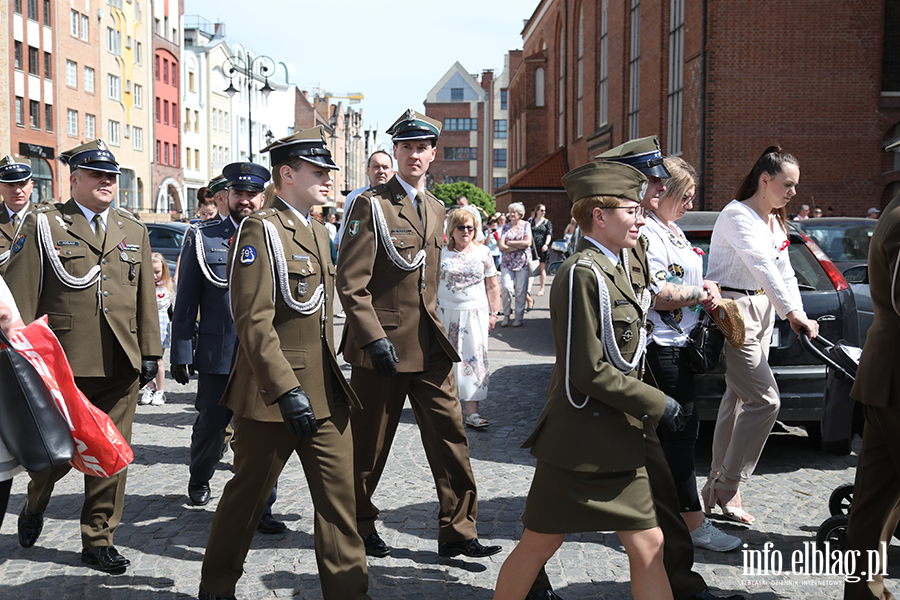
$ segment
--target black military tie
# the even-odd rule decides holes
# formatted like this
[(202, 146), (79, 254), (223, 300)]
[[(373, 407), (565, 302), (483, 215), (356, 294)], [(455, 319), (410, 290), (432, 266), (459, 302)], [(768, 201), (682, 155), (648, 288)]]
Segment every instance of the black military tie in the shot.
[(106, 236), (106, 232), (103, 226), (102, 219), (99, 213), (95, 215), (92, 219), (95, 227), (94, 231), (101, 249), (103, 249), (104, 244)]

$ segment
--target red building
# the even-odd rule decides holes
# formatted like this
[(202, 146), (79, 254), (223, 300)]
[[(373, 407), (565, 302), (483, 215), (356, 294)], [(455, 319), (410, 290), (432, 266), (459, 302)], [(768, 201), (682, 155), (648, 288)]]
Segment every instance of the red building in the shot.
[[(183, 11), (183, 0), (157, 0), (154, 6), (156, 25), (153, 32), (154, 68), (154, 145), (152, 163), (152, 187), (154, 195), (151, 206), (154, 212), (178, 211), (183, 204), (181, 197), (184, 181), (183, 170), (179, 162), (181, 141), (180, 70), (181, 48), (180, 43), (183, 38), (179, 25)], [(194, 215), (177, 215), (189, 217)]]
[(869, 206), (883, 207), (900, 188), (900, 155), (888, 155), (881, 150), (900, 135), (900, 12), (895, 2), (864, 0), (854, 3), (805, 0), (765, 5), (748, 0), (612, 0), (605, 2), (541, 0), (523, 30), (523, 59), (514, 70), (509, 86), (510, 182), (497, 193), (498, 210), (518, 199), (530, 210), (537, 202), (548, 203), (549, 216), (560, 230), (568, 222), (569, 206), (558, 177), (560, 171), (581, 165), (602, 151), (635, 137), (658, 135), (665, 155), (680, 155), (697, 169), (700, 179), (695, 209), (718, 210), (731, 200), (736, 186), (765, 147), (777, 143), (797, 156), (801, 166), (801, 182), (791, 208), (802, 203), (833, 210), (834, 215), (864, 216)]

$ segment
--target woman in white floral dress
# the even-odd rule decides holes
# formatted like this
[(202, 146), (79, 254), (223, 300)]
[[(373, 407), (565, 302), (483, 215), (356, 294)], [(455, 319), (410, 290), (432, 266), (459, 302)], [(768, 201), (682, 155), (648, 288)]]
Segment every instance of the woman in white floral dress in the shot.
[(500, 303), (500, 298), (496, 267), (488, 249), (475, 241), (475, 223), (472, 214), (458, 208), (450, 213), (447, 226), (448, 242), (441, 255), (440, 281), (438, 292), (438, 305), (442, 321), (447, 331), (449, 340), (463, 360), (454, 365), (459, 397), (466, 405), (466, 425), (476, 428), (486, 427), (489, 422), (478, 413), (479, 401), (486, 398), (490, 373), (487, 352), (489, 331), (495, 326)]

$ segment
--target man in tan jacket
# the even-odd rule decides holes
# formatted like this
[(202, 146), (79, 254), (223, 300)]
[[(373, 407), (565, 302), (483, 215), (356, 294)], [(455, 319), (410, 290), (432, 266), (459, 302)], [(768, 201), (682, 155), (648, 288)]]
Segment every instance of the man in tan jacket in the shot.
[[(128, 212), (111, 207), (117, 191), (118, 163), (102, 141), (98, 139), (59, 155), (71, 167), (70, 184), (73, 197), (65, 204), (42, 206), (27, 215), (14, 242), (5, 277), (26, 323), (46, 314), (70, 362), (77, 386), (95, 406), (106, 412), (129, 443), (139, 388), (155, 376), (162, 352), (150, 245), (146, 227)], [(127, 469), (107, 478), (85, 476), (85, 499), (81, 513), (82, 561), (105, 572), (122, 572), (131, 563), (113, 548), (113, 536), (122, 516)], [(19, 542), (24, 548), (34, 545), (42, 529), (44, 513), (55, 485), (71, 468), (67, 465), (31, 475), (27, 500), (18, 521)]]
[[(235, 363), (221, 403), (233, 410), (236, 439), (234, 477), (226, 486), (214, 517), (203, 563), (199, 600), (233, 599), (236, 585), (266, 501), (287, 461), (295, 451), (303, 464), (315, 510), (315, 548), (324, 600), (364, 600), (369, 598), (366, 560), (363, 543), (355, 528), (351, 438), (349, 418), (350, 405), (358, 406), (358, 400), (341, 373), (334, 351), (332, 301), (334, 274), (327, 228), (309, 217), (311, 207), (325, 203), (332, 187), (331, 170), (336, 169), (320, 126), (276, 141), (263, 151), (270, 151), (276, 194), (272, 207), (244, 218), (229, 250), (229, 278), (232, 312), (239, 342)], [(231, 186), (255, 186), (261, 193), (269, 172), (254, 164), (246, 172), (225, 172)]]
[(435, 155), (441, 123), (408, 109), (390, 128), (399, 172), (385, 184), (374, 186), (358, 197), (346, 218), (347, 226), (342, 242), (337, 288), (347, 318), (341, 345), (345, 359), (352, 365), (351, 384), (364, 406), (352, 413), (358, 530), (365, 540), (367, 555), (385, 557), (391, 550), (376, 531), (375, 522), (380, 512), (371, 500), (383, 472), (405, 400), (409, 396), (435, 482), (440, 503), (438, 542), (440, 556), (486, 557), (500, 552), (501, 546), (482, 546), (476, 537), (477, 495), (453, 372), (453, 363), (461, 360), (448, 339), (436, 311), (441, 246), (443, 242), (444, 206), (425, 189), (425, 175)]

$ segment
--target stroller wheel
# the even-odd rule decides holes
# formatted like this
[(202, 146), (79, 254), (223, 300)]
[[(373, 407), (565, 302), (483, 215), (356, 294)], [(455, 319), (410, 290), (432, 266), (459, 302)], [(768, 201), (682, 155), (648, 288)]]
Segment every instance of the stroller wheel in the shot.
[(851, 507), (854, 484), (845, 484), (835, 488), (830, 497), (828, 505), (831, 516), (840, 515), (848, 515)]
[(816, 543), (819, 550), (824, 551), (826, 542), (829, 542), (829, 546), (830, 550), (844, 550), (847, 546), (847, 526), (849, 519), (848, 515), (839, 514), (831, 517), (824, 521), (820, 527), (816, 535)]

